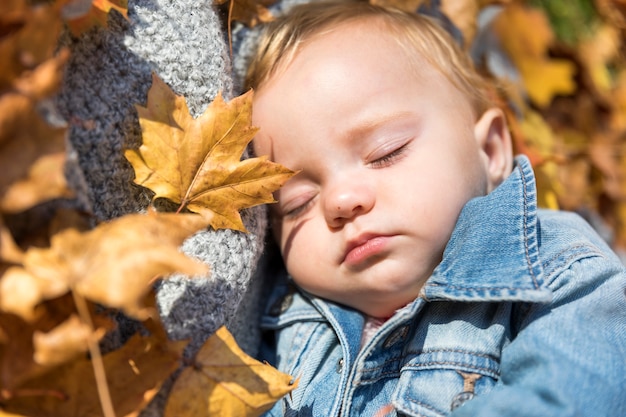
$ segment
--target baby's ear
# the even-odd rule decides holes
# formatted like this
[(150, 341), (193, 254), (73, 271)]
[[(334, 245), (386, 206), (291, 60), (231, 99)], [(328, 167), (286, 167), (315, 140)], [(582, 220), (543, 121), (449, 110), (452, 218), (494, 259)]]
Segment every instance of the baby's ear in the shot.
[(475, 124), (474, 133), (476, 139), (484, 154), (488, 176), (490, 182), (489, 191), (493, 190), (499, 184), (510, 174), (513, 164), (512, 145), (511, 138), (505, 116), (502, 110), (498, 108), (491, 108), (486, 111), (483, 114)]

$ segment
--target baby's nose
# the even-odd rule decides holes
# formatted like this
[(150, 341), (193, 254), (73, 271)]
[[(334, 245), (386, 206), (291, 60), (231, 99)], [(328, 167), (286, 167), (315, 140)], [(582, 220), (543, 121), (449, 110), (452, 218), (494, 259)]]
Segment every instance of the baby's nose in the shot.
[(375, 197), (373, 189), (361, 181), (344, 181), (335, 185), (328, 190), (324, 203), (325, 214), (327, 223), (332, 227), (340, 227), (357, 216), (369, 212), (374, 205)]

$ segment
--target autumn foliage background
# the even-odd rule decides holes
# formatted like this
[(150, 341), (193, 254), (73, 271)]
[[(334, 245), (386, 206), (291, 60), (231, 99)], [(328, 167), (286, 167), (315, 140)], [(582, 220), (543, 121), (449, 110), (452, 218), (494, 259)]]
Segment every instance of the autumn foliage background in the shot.
[[(95, 224), (88, 214), (69, 209), (62, 203), (74, 197), (64, 178), (66, 125), (50, 123), (43, 110), (54, 107), (54, 96), (60, 84), (69, 52), (56, 46), (65, 25), (76, 37), (94, 25), (106, 26), (109, 13), (127, 14), (127, 0), (3, 0), (0, 4), (0, 292), (0, 416), (90, 416), (137, 415), (173, 371), (184, 364), (165, 412), (167, 416), (257, 415), (295, 386), (295, 380), (245, 356), (224, 329), (210, 339), (191, 362), (183, 363), (184, 342), (168, 341), (153, 307), (152, 282), (176, 271), (191, 275), (205, 273), (208, 268), (181, 255), (177, 248), (187, 236), (204, 227), (242, 229), (237, 210), (271, 201), (271, 193), (293, 174), (263, 158), (240, 165), (239, 156), (256, 131), (249, 124), (250, 92), (228, 103), (218, 100), (196, 121), (189, 116), (184, 102), (157, 78), (145, 103), (136, 103), (144, 137), (143, 147), (125, 154), (137, 175), (136, 182), (178, 206), (178, 213), (153, 212), (130, 215), (105, 224)], [(477, 67), (493, 81), (493, 95), (507, 110), (516, 152), (527, 153), (536, 170), (541, 206), (576, 211), (588, 219), (620, 254), (626, 253), (626, 58), (624, 48), (626, 29), (626, 0), (370, 0), (438, 16), (473, 56)], [(167, 119), (175, 114), (186, 134), (170, 140), (188, 144), (203, 143), (200, 149), (188, 150), (200, 161), (191, 173), (175, 165), (163, 170), (164, 161), (149, 165), (154, 146), (150, 131), (167, 131)], [(268, 0), (222, 0), (225, 32), (235, 23), (255, 26), (273, 18)], [(136, 335), (118, 350), (101, 352), (99, 342), (115, 324), (110, 318), (119, 311), (143, 322), (150, 335)], [(240, 188), (244, 182), (256, 185), (245, 192), (253, 197), (245, 201), (219, 190)], [(173, 191), (164, 185), (173, 176), (189, 178), (184, 189)], [(223, 129), (236, 132), (229, 147), (215, 144)], [(206, 128), (207, 118), (211, 125), (225, 125), (215, 131)], [(159, 117), (147, 114), (158, 107), (162, 113)], [(255, 174), (245, 179), (240, 172)], [(153, 180), (156, 171), (162, 180)]]

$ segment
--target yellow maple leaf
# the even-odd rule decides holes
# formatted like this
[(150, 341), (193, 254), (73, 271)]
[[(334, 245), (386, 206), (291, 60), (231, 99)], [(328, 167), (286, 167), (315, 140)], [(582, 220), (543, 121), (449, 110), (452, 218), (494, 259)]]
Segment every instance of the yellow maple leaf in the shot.
[(502, 46), (521, 73), (525, 89), (530, 99), (537, 105), (541, 107), (547, 106), (556, 94), (571, 94), (576, 90), (577, 86), (574, 79), (576, 68), (573, 62), (563, 59), (549, 58), (548, 49), (553, 41), (554, 36), (547, 18), (540, 10), (529, 8), (516, 2), (512, 2), (498, 15), (493, 24), (493, 28), (500, 40)]
[(173, 386), (165, 411), (164, 417), (176, 417), (186, 415), (198, 417), (218, 416), (225, 417), (252, 417), (257, 416), (270, 409), (276, 401), (297, 387), (297, 382), (290, 376), (279, 371), (267, 364), (259, 362), (245, 354), (237, 345), (234, 339), (225, 327), (222, 327), (204, 344), (197, 356), (194, 364), (183, 371)]
[(225, 103), (220, 94), (202, 115), (195, 120), (190, 114), (184, 98), (173, 93), (165, 83), (153, 74), (153, 84), (148, 94), (147, 107), (136, 106), (143, 134), (143, 145), (137, 150), (126, 150), (125, 155), (135, 170), (135, 182), (155, 192), (154, 199), (164, 198), (211, 219), (210, 225), (216, 229), (227, 228), (246, 232), (238, 210), (262, 204), (275, 202), (272, 193), (292, 176), (294, 172), (263, 157), (239, 160), (258, 129), (251, 126), (251, 113), (252, 91)]
[(575, 65), (571, 62), (563, 59), (547, 59), (536, 62), (528, 61), (523, 61), (518, 65), (523, 78), (526, 89), (531, 100), (541, 107), (547, 106), (556, 94), (568, 94), (572, 93), (576, 90), (577, 86), (573, 78), (576, 71)]

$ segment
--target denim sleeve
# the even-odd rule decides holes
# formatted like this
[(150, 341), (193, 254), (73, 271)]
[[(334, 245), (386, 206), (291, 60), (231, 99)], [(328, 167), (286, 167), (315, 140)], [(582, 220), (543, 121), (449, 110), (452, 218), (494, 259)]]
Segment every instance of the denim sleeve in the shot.
[(553, 302), (547, 305), (534, 305), (526, 314), (518, 335), (503, 351), (501, 366), (501, 383), (488, 394), (474, 398), (453, 412), (453, 417), (526, 416), (584, 416), (605, 417), (626, 416), (626, 276), (623, 268), (612, 259), (597, 256), (578, 260), (562, 271), (554, 271), (548, 284), (554, 293)]

